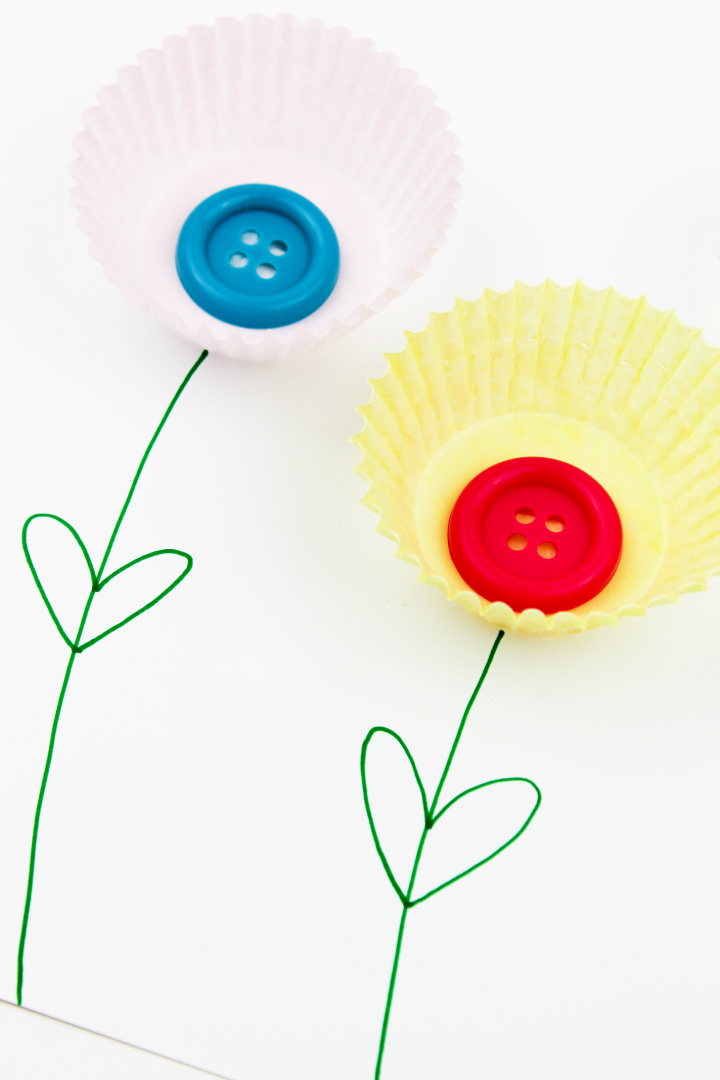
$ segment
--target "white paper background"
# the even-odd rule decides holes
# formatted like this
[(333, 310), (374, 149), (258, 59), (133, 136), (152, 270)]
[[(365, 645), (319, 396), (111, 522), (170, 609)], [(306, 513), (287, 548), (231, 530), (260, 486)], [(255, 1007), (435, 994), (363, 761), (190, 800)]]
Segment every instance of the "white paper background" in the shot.
[[(647, 296), (720, 344), (718, 7), (709, 2), (495, 4), (319, 0), (292, 10), (348, 26), (395, 53), (433, 87), (453, 118), (465, 164), (458, 222), (426, 279), (338, 346), (300, 363), (258, 368), (211, 358), (197, 375), (155, 450), (115, 550), (113, 567), (157, 546), (185, 547), (197, 564), (173, 596), (78, 660), (63, 715), (44, 811), (26, 959), (25, 1002), (35, 1009), (231, 1077), (370, 1080), (400, 909), (375, 855), (364, 815), (358, 769), (361, 740), (374, 722), (398, 727), (432, 788), (493, 635), (398, 563), (359, 501), (354, 408), (368, 399), (367, 379), (384, 371), (383, 355), (454, 298), (550, 277)], [(544, 804), (526, 836), (495, 862), (410, 914), (384, 1069), (384, 1080), (672, 1078), (717, 1076), (720, 723), (720, 588), (638, 619), (564, 640), (506, 639), (466, 736), (446, 793), (497, 775), (526, 774), (541, 784)], [(25, 516), (45, 509), (70, 519), (95, 555), (102, 551), (145, 443), (195, 354), (192, 349), (126, 303), (88, 256), (68, 202), (70, 147), (82, 111), (122, 65), (170, 32), (242, 10), (188, 0), (44, 0), (5, 11), (2, 44), (2, 385), (0, 389), (2, 618), (0, 625), (0, 997), (12, 1002), (32, 816), (66, 654), (25, 568), (19, 538)], [(468, 817), (466, 857), (475, 853)]]

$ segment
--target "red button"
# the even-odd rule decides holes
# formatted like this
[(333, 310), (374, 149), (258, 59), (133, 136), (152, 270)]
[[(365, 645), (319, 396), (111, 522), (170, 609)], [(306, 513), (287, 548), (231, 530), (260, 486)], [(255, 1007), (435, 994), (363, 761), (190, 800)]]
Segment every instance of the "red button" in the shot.
[(548, 614), (578, 607), (600, 593), (616, 573), (622, 552), (622, 525), (615, 504), (600, 483), (575, 466), (552, 458), (526, 457), (502, 461), (479, 474), (465, 487), (454, 506), (447, 529), (451, 558), (464, 581), (476, 592), (489, 601), (505, 601), (515, 612), (534, 607)]

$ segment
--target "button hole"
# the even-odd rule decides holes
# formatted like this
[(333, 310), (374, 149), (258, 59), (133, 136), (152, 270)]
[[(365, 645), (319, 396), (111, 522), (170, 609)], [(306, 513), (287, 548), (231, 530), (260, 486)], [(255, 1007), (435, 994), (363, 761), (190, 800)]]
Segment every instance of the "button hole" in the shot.
[(276, 270), (271, 264), (263, 263), (258, 266), (256, 271), (259, 277), (265, 279), (269, 279), (275, 276)]
[(548, 531), (558, 533), (563, 531), (566, 525), (565, 520), (558, 515), (554, 515), (547, 518), (545, 522), (545, 525)]
[(259, 235), (256, 231), (252, 230), (248, 230), (243, 233), (241, 238), (243, 243), (250, 245), (254, 245), (258, 243), (259, 239)]
[(512, 550), (519, 551), (524, 549), (527, 545), (527, 540), (525, 536), (516, 532), (507, 538), (507, 546)]
[(516, 511), (515, 516), (516, 520), (521, 524), (531, 524), (535, 519), (535, 513), (530, 507), (521, 507)]
[(540, 556), (545, 559), (552, 559), (557, 555), (558, 550), (555, 544), (549, 541), (543, 541), (538, 546), (537, 551)]
[(287, 251), (287, 246), (284, 242), (280, 241), (272, 241), (269, 246), (270, 253), (276, 256), (280, 256), (284, 255)]
[(248, 258), (244, 253), (236, 252), (230, 256), (229, 260), (231, 265), (236, 268), (241, 268), (247, 265), (248, 261)]

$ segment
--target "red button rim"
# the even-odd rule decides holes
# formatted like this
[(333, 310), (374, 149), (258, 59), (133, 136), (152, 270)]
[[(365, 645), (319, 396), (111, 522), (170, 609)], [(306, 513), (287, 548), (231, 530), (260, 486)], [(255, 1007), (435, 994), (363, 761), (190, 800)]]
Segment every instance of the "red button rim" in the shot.
[[(604, 589), (616, 572), (622, 555), (623, 532), (619, 513), (609, 494), (592, 476), (570, 464), (553, 458), (523, 457), (503, 461), (485, 470), (470, 481), (457, 499), (448, 523), (448, 543), (452, 560), (464, 581), (483, 598), (492, 602), (503, 601), (516, 611), (535, 608), (549, 614), (578, 607), (595, 597)], [(485, 514), (496, 499), (514, 487), (537, 484), (561, 490), (578, 504), (585, 513), (590, 529), (590, 545), (583, 559), (573, 570), (554, 578), (543, 581), (513, 575), (497, 565), (485, 548), (480, 527)], [(557, 539), (551, 533), (547, 539)]]

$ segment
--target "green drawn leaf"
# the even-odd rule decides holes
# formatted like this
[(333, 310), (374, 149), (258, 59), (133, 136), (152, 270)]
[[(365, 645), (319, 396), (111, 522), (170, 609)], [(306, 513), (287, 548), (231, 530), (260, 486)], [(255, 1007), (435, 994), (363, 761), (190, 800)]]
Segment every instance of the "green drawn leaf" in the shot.
[(474, 793), (495, 785), (511, 783), (522, 783), (531, 786), (536, 794), (536, 800), (534, 806), (521, 827), (506, 841), (487, 856), (416, 899), (411, 900), (408, 905), (410, 907), (418, 905), (455, 882), (467, 876), (493, 859), (517, 840), (527, 828), (542, 802), (540, 790), (533, 781), (523, 777), (510, 777), (488, 781), (474, 786), (464, 791), (449, 801), (433, 818), (431, 828), (435, 827), (440, 818), (453, 806)]
[(105, 577), (96, 584), (96, 591), (100, 592), (113, 580), (126, 573), (136, 566), (148, 560), (168, 555), (181, 557), (186, 563), (183, 569), (166, 588), (162, 590), (152, 599), (135, 610), (127, 616), (80, 646), (78, 651), (84, 651), (136, 618), (154, 606), (175, 589), (191, 570), (193, 563), (192, 557), (186, 552), (176, 549), (167, 548), (153, 551), (132, 560)]
[(379, 733), (388, 735), (399, 744), (411, 765), (415, 780), (418, 786), (422, 800), (424, 820), (427, 825), (429, 813), (427, 798), (416, 764), (409, 749), (403, 740), (391, 729), (380, 726), (371, 729), (362, 744), (361, 759), (361, 771), (363, 794), (366, 812), (376, 849), (389, 880), (403, 904), (407, 905), (407, 896), (397, 882), (381, 844), (370, 805), (366, 775), (366, 762), (369, 746), (374, 736)]
[(61, 624), (41, 582), (29, 550), (28, 535), (29, 528), (33, 521), (40, 519), (47, 519), (57, 522), (71, 534), (76, 542), (83, 556), (90, 575), (90, 589), (91, 593), (97, 586), (97, 577), (88, 551), (79, 534), (67, 521), (56, 515), (47, 513), (38, 513), (30, 516), (24, 524), (22, 532), (22, 544), (25, 557), (37, 588), (52, 619), (61, 636), (70, 649), (75, 649), (74, 645)]

